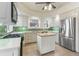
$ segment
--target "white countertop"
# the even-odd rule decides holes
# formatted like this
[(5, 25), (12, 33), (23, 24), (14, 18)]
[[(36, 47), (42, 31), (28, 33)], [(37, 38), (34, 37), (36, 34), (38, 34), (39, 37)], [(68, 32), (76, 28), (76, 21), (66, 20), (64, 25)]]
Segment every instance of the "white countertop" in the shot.
[(44, 36), (55, 36), (56, 34), (57, 33), (49, 32), (47, 33), (40, 33), (36, 34), (43, 37)]
[(22, 32), (14, 32), (10, 34), (23, 34), (29, 32), (33, 32), (31, 31), (26, 31)]

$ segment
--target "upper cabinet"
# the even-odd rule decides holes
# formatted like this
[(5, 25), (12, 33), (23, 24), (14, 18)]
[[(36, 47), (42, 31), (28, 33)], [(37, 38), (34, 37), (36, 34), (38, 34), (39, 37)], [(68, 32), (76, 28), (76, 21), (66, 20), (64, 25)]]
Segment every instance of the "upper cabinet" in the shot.
[(4, 3), (0, 3), (0, 18), (5, 18), (6, 17), (5, 13), (6, 15), (6, 4)]
[(9, 2), (0, 2), (0, 23), (5, 24), (11, 24), (11, 3)]
[(0, 2), (0, 23), (7, 25), (14, 24), (16, 23), (17, 16), (17, 12), (15, 7), (14, 6), (11, 2)]
[[(2, 17), (2, 19), (7, 17), (8, 14), (8, 17), (11, 9), (10, 6), (10, 3), (6, 2), (0, 2), (0, 20)], [(9, 12), (8, 13), (8, 11), (9, 11)]]

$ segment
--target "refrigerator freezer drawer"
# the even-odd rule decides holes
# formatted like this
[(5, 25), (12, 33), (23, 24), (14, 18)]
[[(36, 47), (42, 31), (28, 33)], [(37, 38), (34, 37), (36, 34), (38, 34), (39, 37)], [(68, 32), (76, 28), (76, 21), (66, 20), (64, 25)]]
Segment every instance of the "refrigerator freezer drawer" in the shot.
[(64, 46), (64, 47), (73, 51), (75, 51), (75, 46), (73, 38), (63, 38), (63, 42), (62, 46)]

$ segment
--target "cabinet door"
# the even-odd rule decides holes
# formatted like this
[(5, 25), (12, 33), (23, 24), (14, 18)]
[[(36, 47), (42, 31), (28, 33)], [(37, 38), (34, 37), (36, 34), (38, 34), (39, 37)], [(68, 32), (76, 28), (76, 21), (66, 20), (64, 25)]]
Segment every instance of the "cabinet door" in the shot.
[(0, 50), (0, 56), (12, 56), (12, 52), (8, 49), (2, 49), (4, 50)]
[(34, 30), (33, 32), (29, 32), (29, 33), (28, 36), (29, 34), (28, 39), (29, 43), (36, 42), (36, 34)]
[(24, 43), (29, 43), (36, 42), (37, 37), (36, 32), (27, 32), (24, 36)]
[(7, 8), (11, 8), (10, 5), (10, 3), (8, 2), (0, 2), (0, 18), (4, 18), (8, 15), (7, 14), (9, 14), (11, 12), (9, 11), (9, 13), (7, 13), (8, 11), (9, 10), (11, 9), (9, 9)]
[(0, 5), (0, 18), (5, 18), (6, 12), (6, 3), (1, 2)]
[(37, 40), (37, 31), (33, 31), (31, 34), (31, 40), (32, 42), (36, 42)]
[(9, 2), (0, 2), (0, 23), (5, 24), (11, 24), (11, 3)]
[(24, 44), (28, 42), (28, 33), (25, 33), (24, 36), (24, 41), (23, 42)]
[(29, 32), (28, 32), (24, 34), (24, 44), (27, 43), (31, 42), (30, 41), (30, 37), (31, 37)]

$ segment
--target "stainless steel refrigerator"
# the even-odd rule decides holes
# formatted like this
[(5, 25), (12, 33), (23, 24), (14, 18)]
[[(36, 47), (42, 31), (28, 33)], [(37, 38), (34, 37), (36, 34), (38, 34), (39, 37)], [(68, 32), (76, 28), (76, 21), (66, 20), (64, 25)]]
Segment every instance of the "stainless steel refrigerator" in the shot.
[(76, 48), (75, 48), (76, 34), (76, 18), (74, 17), (68, 17), (70, 18), (66, 18), (60, 21), (61, 27), (60, 25), (59, 36), (59, 44), (64, 47), (73, 51), (75, 51)]

